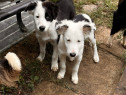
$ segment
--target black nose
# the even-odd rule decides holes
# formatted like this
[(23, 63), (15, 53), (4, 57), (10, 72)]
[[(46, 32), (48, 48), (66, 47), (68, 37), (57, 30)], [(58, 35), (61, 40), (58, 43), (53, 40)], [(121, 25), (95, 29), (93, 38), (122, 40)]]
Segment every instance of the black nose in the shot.
[(39, 27), (40, 31), (44, 31), (45, 27), (43, 26), (41, 26)]
[(70, 53), (71, 58), (72, 57), (75, 57), (76, 55), (76, 53)]

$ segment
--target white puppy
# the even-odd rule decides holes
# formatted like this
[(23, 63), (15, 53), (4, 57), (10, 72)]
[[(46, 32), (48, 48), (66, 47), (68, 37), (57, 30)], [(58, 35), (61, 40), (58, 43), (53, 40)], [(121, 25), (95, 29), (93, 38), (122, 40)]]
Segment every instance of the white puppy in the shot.
[(66, 70), (66, 57), (68, 56), (72, 62), (74, 59), (74, 65), (72, 75), (72, 81), (74, 84), (78, 84), (78, 71), (80, 64), (80, 63), (82, 59), (84, 47), (84, 42), (86, 38), (89, 38), (91, 41), (94, 47), (94, 60), (95, 62), (99, 62), (99, 58), (97, 50), (96, 41), (94, 37), (94, 31), (96, 28), (94, 23), (87, 22), (83, 20), (81, 21), (75, 21), (76, 19), (74, 21), (66, 20), (61, 21), (60, 23), (56, 25), (56, 28), (57, 32), (60, 36), (58, 44), (58, 51), (60, 62), (60, 72), (58, 74), (58, 79), (60, 79), (64, 78), (64, 77)]

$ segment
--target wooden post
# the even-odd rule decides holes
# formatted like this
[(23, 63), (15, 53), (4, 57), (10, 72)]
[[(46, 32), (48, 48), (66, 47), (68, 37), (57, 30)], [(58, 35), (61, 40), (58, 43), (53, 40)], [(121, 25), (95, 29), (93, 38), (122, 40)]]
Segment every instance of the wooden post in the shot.
[[(17, 22), (21, 31), (23, 32), (27, 32), (28, 30), (23, 23), (21, 15), (21, 12), (16, 14), (17, 20)], [(20, 0), (19, 0), (15, 3), (20, 3)]]

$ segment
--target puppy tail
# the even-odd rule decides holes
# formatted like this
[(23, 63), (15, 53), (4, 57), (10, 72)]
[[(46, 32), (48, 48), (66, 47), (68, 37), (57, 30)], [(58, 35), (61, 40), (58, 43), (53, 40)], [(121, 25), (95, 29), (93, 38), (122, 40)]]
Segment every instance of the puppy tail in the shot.
[(13, 70), (17, 71), (21, 71), (22, 69), (21, 62), (17, 55), (16, 54), (12, 52), (8, 52), (5, 57), (5, 58), (8, 62), (8, 63), (12, 68)]

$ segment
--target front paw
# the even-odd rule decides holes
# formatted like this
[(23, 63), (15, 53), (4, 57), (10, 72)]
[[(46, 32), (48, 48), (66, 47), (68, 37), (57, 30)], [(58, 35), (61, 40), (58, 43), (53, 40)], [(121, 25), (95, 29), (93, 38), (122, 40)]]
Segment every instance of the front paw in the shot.
[(123, 41), (121, 41), (121, 45), (126, 49), (126, 43)]
[(57, 71), (58, 69), (58, 63), (56, 64), (52, 64), (51, 69), (53, 71)]
[(38, 60), (41, 62), (43, 61), (42, 57), (40, 56), (38, 56), (37, 59)]
[(64, 78), (64, 74), (63, 74), (59, 72), (57, 78), (60, 79)]
[(109, 48), (112, 47), (112, 40), (114, 40), (110, 37), (107, 42), (107, 45)]
[(78, 76), (76, 75), (77, 76), (72, 76), (72, 81), (74, 84), (78, 84)]
[(97, 55), (98, 56), (94, 56), (94, 62), (98, 63), (99, 61), (99, 56)]

